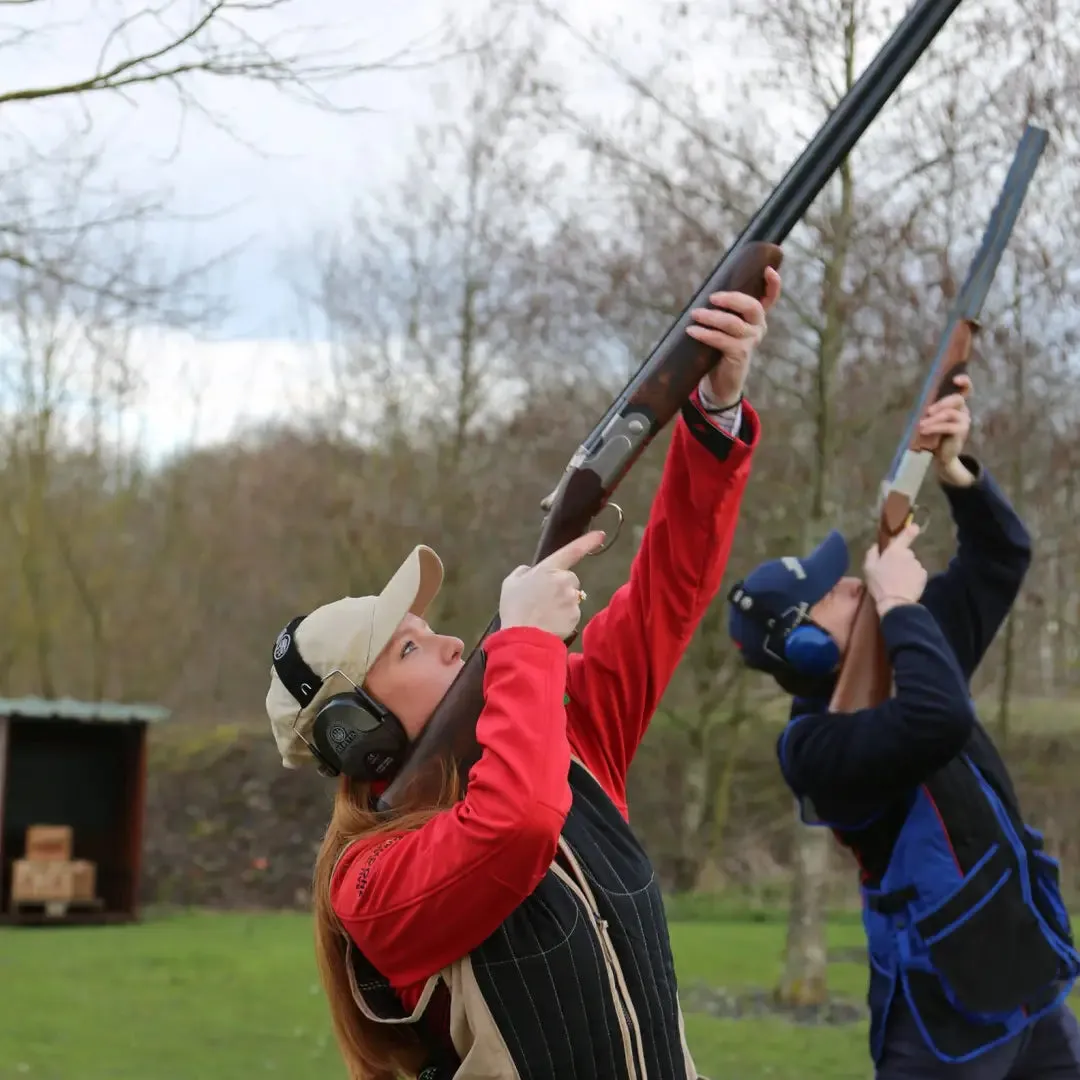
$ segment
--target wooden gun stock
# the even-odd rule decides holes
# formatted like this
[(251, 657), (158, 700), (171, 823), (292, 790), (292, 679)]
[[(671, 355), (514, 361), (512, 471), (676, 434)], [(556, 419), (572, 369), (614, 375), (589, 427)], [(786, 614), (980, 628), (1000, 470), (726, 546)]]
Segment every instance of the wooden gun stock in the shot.
[(849, 712), (879, 704), (891, 696), (892, 674), (874, 601), (868, 591), (864, 588), (858, 604), (844, 658), (829, 706), (830, 712)]

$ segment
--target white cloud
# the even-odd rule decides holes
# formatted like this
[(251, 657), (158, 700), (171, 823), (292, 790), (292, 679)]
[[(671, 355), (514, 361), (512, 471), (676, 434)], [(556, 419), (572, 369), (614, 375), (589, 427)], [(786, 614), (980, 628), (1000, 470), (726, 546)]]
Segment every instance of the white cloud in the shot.
[[(106, 354), (95, 348), (108, 340), (108, 331), (87, 335), (79, 322), (32, 324), (20, 334), (10, 320), (0, 319), (0, 417), (6, 425), (45, 415), (72, 443), (84, 443), (95, 424), (99, 436), (127, 451), (140, 453), (156, 463), (178, 451), (227, 441), (256, 426), (283, 420), (302, 424), (327, 405), (335, 385), (329, 344), (273, 339), (206, 340), (167, 328), (141, 328), (113, 341)], [(114, 389), (121, 370), (128, 389), (119, 408)]]
[(330, 345), (280, 339), (209, 341), (170, 330), (143, 330), (131, 340), (130, 359), (144, 384), (136, 405), (124, 419), (125, 442), (156, 460), (177, 450), (222, 442), (241, 433), (246, 428), (281, 419), (301, 422), (323, 405), (333, 384)]
[[(378, 422), (386, 388), (419, 424), (425, 416), (445, 413), (447, 396), (439, 384), (421, 372), (406, 346), (396, 349), (393, 371), (382, 374), (354, 372), (343, 381), (338, 366), (343, 355), (329, 342), (301, 342), (282, 339), (207, 341), (172, 330), (140, 330), (130, 341), (128, 359), (143, 383), (134, 405), (123, 414), (121, 439), (125, 447), (156, 463), (177, 452), (223, 443), (263, 424), (283, 422), (303, 427), (311, 420), (324, 424), (342, 423), (342, 431), (360, 439)], [(513, 408), (521, 402), (522, 388), (518, 380), (508, 376), (489, 388), (489, 408), (498, 413)], [(392, 387), (381, 386), (389, 376)]]

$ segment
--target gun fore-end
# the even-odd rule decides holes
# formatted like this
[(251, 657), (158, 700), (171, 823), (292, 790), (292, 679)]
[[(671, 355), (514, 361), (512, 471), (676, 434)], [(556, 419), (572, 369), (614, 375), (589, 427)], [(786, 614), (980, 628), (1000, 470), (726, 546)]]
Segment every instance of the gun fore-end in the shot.
[(877, 534), (878, 551), (884, 551), (891, 542), (907, 525), (911, 518), (914, 509), (910, 497), (894, 489), (885, 498), (879, 519)]
[(779, 271), (783, 261), (783, 252), (779, 245), (763, 242), (751, 242), (746, 244), (734, 261), (729, 273), (711, 291), (729, 291), (745, 293), (761, 300), (766, 292), (765, 271), (769, 268)]
[[(702, 377), (710, 372), (722, 360), (719, 352), (687, 335), (684, 329), (659, 346), (665, 355), (655, 374), (642, 383), (631, 398), (632, 404), (658, 420), (657, 427), (661, 427), (679, 411)], [(767, 268), (779, 269), (783, 260), (783, 251), (778, 245), (762, 242), (749, 242), (740, 249), (726, 268), (710, 280), (699, 295), (707, 297), (716, 292), (740, 292), (762, 301), (766, 291), (765, 272)], [(706, 299), (703, 306), (724, 311)]]
[[(980, 326), (975, 320), (965, 319), (958, 322), (951, 333), (948, 345), (940, 363), (934, 391), (927, 404), (938, 401), (948, 395), (959, 391), (956, 381), (957, 377), (967, 374), (974, 337)], [(940, 435), (921, 435), (916, 427), (910, 449), (918, 451), (935, 451), (942, 440)]]

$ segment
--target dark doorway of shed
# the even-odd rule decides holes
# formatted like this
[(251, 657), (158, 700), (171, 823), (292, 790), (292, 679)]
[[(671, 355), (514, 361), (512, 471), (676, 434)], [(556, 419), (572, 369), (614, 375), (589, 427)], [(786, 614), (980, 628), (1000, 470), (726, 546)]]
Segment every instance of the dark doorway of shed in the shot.
[(12, 719), (9, 723), (8, 764), (3, 819), (3, 903), (6, 910), (11, 884), (11, 860), (24, 857), (26, 827), (37, 824), (70, 825), (74, 833), (73, 859), (88, 859), (97, 865), (97, 892), (107, 913), (129, 913), (136, 907), (138, 825), (131, 814), (138, 784), (141, 725), (121, 723), (110, 724)]

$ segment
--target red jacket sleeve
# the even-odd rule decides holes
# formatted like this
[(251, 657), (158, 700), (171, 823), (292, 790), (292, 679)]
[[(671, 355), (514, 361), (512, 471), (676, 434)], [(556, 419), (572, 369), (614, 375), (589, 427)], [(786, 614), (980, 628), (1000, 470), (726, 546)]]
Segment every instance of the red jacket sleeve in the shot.
[(727, 562), (760, 428), (756, 412), (744, 400), (741, 439), (732, 437), (710, 425), (692, 405), (677, 419), (659, 487), (639, 550), (634, 557), (628, 582), (615, 593), (607, 607), (592, 618), (582, 631), (582, 651), (568, 657), (568, 729), (571, 746), (626, 815), (625, 782), (629, 766), (661, 697), (705, 611), (719, 589)]
[(361, 952), (396, 988), (419, 982), (470, 951), (490, 935), (536, 886), (550, 867), (571, 801), (568, 780), (570, 757), (563, 698), (566, 681), (567, 646), (556, 636), (534, 628), (518, 627), (498, 631), (486, 640), (485, 705), (476, 728), (482, 754), (471, 771), (465, 798), (417, 830), (399, 834), (381, 834), (353, 845), (342, 857), (330, 883), (333, 908)]

